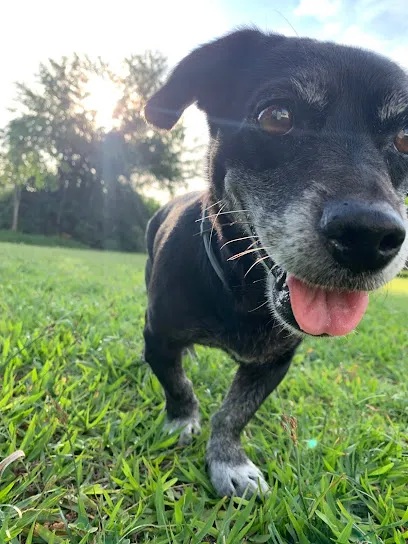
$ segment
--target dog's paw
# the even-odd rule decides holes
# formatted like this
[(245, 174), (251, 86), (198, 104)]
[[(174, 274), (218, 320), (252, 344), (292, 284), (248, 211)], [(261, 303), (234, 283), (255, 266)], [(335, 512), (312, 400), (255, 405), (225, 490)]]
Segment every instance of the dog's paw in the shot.
[(193, 439), (193, 437), (199, 435), (201, 431), (201, 428), (198, 416), (192, 416), (188, 418), (179, 418), (173, 419), (169, 421), (165, 424), (165, 430), (170, 434), (180, 429), (181, 431), (179, 439), (178, 444), (183, 446), (189, 444)]
[(219, 496), (237, 496), (241, 497), (245, 495), (247, 499), (254, 494), (265, 494), (269, 491), (269, 487), (261, 472), (249, 459), (245, 459), (244, 463), (236, 465), (218, 461), (213, 461), (209, 463), (209, 472), (211, 480)]

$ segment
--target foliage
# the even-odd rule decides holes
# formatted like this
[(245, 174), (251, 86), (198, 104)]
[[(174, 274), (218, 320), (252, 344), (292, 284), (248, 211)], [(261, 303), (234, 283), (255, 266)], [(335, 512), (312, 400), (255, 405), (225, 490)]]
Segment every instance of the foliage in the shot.
[(117, 105), (114, 115), (118, 123), (118, 130), (115, 134), (117, 139), (121, 138), (122, 154), (123, 160), (127, 162), (127, 175), (138, 190), (154, 185), (157, 189), (166, 190), (172, 194), (177, 187), (185, 185), (187, 180), (194, 175), (197, 167), (196, 161), (188, 159), (184, 143), (185, 133), (183, 125), (179, 124), (170, 132), (160, 132), (152, 130), (145, 122), (143, 112), (145, 101), (162, 85), (167, 69), (166, 61), (160, 53), (148, 51), (148, 52), (125, 59), (125, 75), (118, 80), (122, 92), (122, 96)]
[(18, 244), (52, 247), (63, 247), (88, 249), (88, 247), (73, 239), (68, 237), (49, 236), (32, 234), (25, 234), (21, 232), (14, 232), (10, 230), (0, 230), (0, 242), (4, 242)]
[(17, 155), (13, 148), (9, 153), (3, 152), (0, 156), (0, 178), (5, 187), (16, 186), (34, 189), (41, 189), (46, 179), (46, 172), (41, 161), (36, 153), (31, 151)]
[[(204, 467), (205, 446), (209, 433), (209, 419), (222, 401), (236, 367), (224, 353), (208, 348), (197, 348), (198, 362), (187, 357), (185, 363), (201, 403), (203, 434), (184, 450), (176, 445), (177, 435), (167, 436), (163, 430), (163, 394), (156, 379), (140, 359), (145, 296), (143, 273), (144, 256), (18, 246), (2, 244), (0, 334), (2, 349), (0, 361), (0, 460), (21, 448), (27, 457), (10, 465), (0, 477), (0, 541), (13, 543), (120, 544), (135, 542), (168, 543), (338, 543), (405, 544), (408, 521), (408, 386), (405, 378), (408, 347), (406, 331), (408, 280), (400, 279), (392, 288), (371, 297), (370, 308), (357, 333), (344, 339), (307, 340), (298, 351), (287, 379), (264, 404), (245, 432), (245, 450), (264, 472), (272, 486), (272, 494), (262, 502), (216, 498)], [(287, 421), (296, 422), (296, 442), (287, 427)]]
[(20, 133), (20, 125), (17, 123), (9, 126), (1, 135), (2, 152), (0, 154), (0, 182), (3, 188), (13, 188), (13, 215), (11, 223), (11, 230), (17, 231), (22, 190), (26, 189), (31, 190), (43, 190), (46, 186), (50, 187), (54, 178), (48, 170), (46, 165), (38, 151), (25, 145), (24, 135)]
[[(114, 187), (115, 207), (111, 198), (108, 202), (107, 196), (101, 192), (91, 195), (92, 201), (92, 206), (88, 205), (90, 199), (82, 199), (79, 189), (73, 185), (66, 189), (65, 213), (61, 216), (59, 233), (55, 234), (55, 226), (60, 203), (59, 198), (61, 194), (57, 191), (22, 191), (20, 209), (21, 209), (20, 228), (21, 233), (73, 239), (86, 246), (98, 249), (105, 249), (129, 251), (144, 251), (144, 236), (145, 226), (151, 214), (152, 206), (148, 207), (143, 199), (127, 185), (118, 183)], [(6, 229), (10, 223), (13, 203), (13, 195), (8, 193), (0, 201), (0, 228)]]
[[(4, 146), (8, 161), (3, 161), (3, 186), (19, 186), (17, 211), (20, 215), (20, 227), (24, 232), (59, 235), (65, 234), (92, 247), (121, 249), (126, 251), (143, 250), (143, 235), (150, 210), (138, 192), (152, 184), (171, 193), (179, 185), (184, 183), (194, 164), (184, 159), (184, 128), (180, 125), (173, 133), (161, 134), (150, 130), (143, 117), (143, 107), (147, 96), (161, 84), (166, 70), (166, 61), (160, 54), (146, 53), (126, 59), (124, 75), (120, 77), (112, 73), (103, 61), (91, 62), (88, 58), (75, 55), (41, 64), (35, 87), (18, 83), (18, 110), (4, 132)], [(89, 81), (93, 77), (112, 80), (120, 91), (121, 97), (114, 112), (115, 126), (109, 131), (97, 125), (97, 115), (87, 107)], [(8, 218), (8, 209), (2, 208), (0, 214)], [(16, 215), (16, 203), (14, 198), (14, 215)]]

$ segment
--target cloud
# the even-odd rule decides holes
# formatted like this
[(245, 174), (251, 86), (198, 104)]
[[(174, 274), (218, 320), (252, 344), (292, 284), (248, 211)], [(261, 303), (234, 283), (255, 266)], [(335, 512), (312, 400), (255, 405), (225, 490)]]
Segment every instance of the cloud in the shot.
[(329, 22), (319, 28), (316, 33), (315, 38), (322, 40), (332, 40), (334, 36), (338, 35), (343, 31), (344, 26), (342, 22)]
[(354, 24), (347, 27), (338, 35), (337, 42), (346, 45), (350, 45), (376, 51), (383, 51), (386, 47), (386, 41), (377, 38), (373, 35), (368, 32), (366, 32), (358, 25)]
[(391, 58), (395, 60), (400, 66), (407, 70), (408, 70), (408, 42), (404, 45), (399, 45), (391, 49), (389, 54)]
[(301, 34), (321, 39), (372, 50), (389, 57), (404, 67), (408, 69), (408, 0), (389, 0), (385, 2), (381, 0), (323, 0), (314, 2), (313, 0), (300, 0), (297, 6), (293, 11), (293, 15), (297, 17), (302, 27)]
[(334, 17), (340, 13), (342, 5), (340, 0), (301, 0), (299, 5), (295, 9), (293, 13), (295, 16), (300, 17), (306, 16), (309, 17), (314, 17), (320, 20), (323, 20), (329, 18)]
[(386, 3), (381, 0), (358, 0), (355, 3), (355, 10), (358, 14), (360, 21), (369, 22), (375, 20), (380, 16), (384, 16), (385, 14), (396, 15), (400, 15), (407, 14), (407, 5), (405, 0), (388, 0)]

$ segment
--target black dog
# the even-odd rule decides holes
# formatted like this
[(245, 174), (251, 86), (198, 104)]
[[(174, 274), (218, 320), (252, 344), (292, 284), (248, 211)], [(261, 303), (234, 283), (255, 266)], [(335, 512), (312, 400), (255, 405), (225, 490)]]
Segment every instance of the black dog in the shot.
[(209, 190), (175, 199), (156, 213), (149, 223), (147, 234), (148, 260), (146, 270), (148, 297), (145, 332), (145, 357), (164, 388), (170, 427), (184, 427), (180, 439), (185, 442), (200, 428), (198, 402), (182, 367), (182, 351), (195, 343), (223, 348), (240, 363), (234, 382), (219, 412), (213, 417), (207, 459), (211, 479), (219, 495), (242, 495), (247, 488), (252, 492), (269, 488), (258, 469), (244, 454), (239, 435), (254, 413), (285, 376), (293, 355), (304, 334), (337, 336), (349, 333), (363, 317), (368, 301), (367, 292), (381, 287), (402, 269), (408, 255), (407, 216), (404, 199), (408, 191), (408, 77), (396, 64), (373, 53), (353, 48), (243, 29), (196, 49), (178, 65), (164, 86), (146, 103), (145, 118), (158, 128), (171, 129), (187, 106), (195, 102), (207, 115), (211, 141), (208, 156)]

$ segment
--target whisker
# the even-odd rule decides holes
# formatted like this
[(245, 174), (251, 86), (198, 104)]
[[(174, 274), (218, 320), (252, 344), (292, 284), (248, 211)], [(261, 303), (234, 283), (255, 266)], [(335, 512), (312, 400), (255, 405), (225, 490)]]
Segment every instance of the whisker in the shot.
[(268, 300), (265, 300), (264, 302), (259, 305), (255, 308), (251, 310), (248, 311), (248, 313), (254, 312), (255, 311), (261, 308), (267, 304), (268, 304)]
[[(294, 27), (290, 22), (283, 14), (283, 13), (276, 9), (275, 11), (282, 17), (291, 28), (295, 34), (298, 38), (300, 37), (298, 33)], [(309, 56), (307, 52), (306, 48), (303, 42), (301, 42), (302, 46), (305, 56), (306, 59), (309, 63)]]
[(203, 211), (206, 211), (219, 204), (223, 202), (223, 199), (220, 199), (220, 200), (212, 204), (206, 208), (205, 207)]
[[(254, 237), (252, 236), (246, 236), (244, 237), (238, 238), (231, 240), (228, 241), (223, 244), (220, 249), (222, 249), (226, 246), (231, 243), (248, 239), (252, 239)], [(256, 236), (257, 238), (259, 237), (257, 236)]]
[(254, 246), (254, 245), (258, 244), (258, 240), (256, 240), (252, 242), (247, 248), (247, 250), (248, 250)]
[(206, 218), (218, 217), (220, 215), (226, 215), (234, 213), (247, 212), (250, 210), (230, 210), (223, 212), (220, 211), (225, 207), (226, 203), (223, 203), (225, 204), (221, 207), (219, 212), (210, 215), (206, 215), (205, 218), (202, 218), (202, 217), (196, 220), (196, 222), (202, 221)]
[[(226, 203), (224, 203), (223, 206), (221, 206), (219, 211), (217, 215), (216, 213), (216, 218), (214, 222), (212, 224), (211, 232), (210, 234), (209, 241), (210, 245), (212, 242), (212, 238), (214, 230), (214, 224), (218, 217), (222, 212), (222, 210), (226, 205)], [(206, 217), (210, 217), (212, 216), (208, 216)]]
[(264, 247), (259, 247), (252, 249), (248, 249), (244, 251), (239, 253), (232, 256), (228, 259), (229, 261), (238, 259), (239, 258), (245, 255), (253, 252), (262, 250), (266, 251), (268, 250)]
[(211, 232), (211, 229), (208, 229), (201, 231), (193, 234), (192, 236), (202, 236), (203, 233)]
[(250, 267), (245, 274), (244, 277), (245, 279), (249, 273), (256, 265), (269, 258), (269, 255), (266, 255), (266, 256), (258, 258)]
[[(265, 280), (265, 278), (259, 278), (261, 279), (254, 280), (252, 283), (254, 284), (260, 282), (264, 282)], [(269, 270), (268, 273), (269, 275)]]
[(245, 251), (246, 252), (241, 252), (244, 254), (250, 250), (254, 245), (258, 244), (258, 241), (256, 240), (250, 244)]

